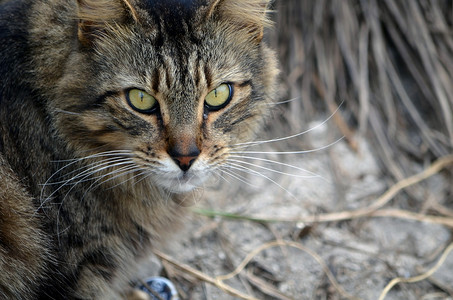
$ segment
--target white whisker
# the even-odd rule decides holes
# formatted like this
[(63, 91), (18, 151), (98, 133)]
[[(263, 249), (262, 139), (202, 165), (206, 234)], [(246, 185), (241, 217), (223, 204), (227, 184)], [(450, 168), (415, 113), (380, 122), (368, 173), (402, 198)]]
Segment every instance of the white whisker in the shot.
[(221, 169), (217, 170), (213, 170), (213, 172), (214, 174), (222, 179), (229, 184), (232, 183), (226, 178), (224, 178), (226, 177), (221, 174), (223, 173), (227, 174), (227, 171), (223, 170), (224, 169)]
[(248, 162), (243, 161), (235, 159), (227, 159), (227, 161), (246, 165), (251, 166), (264, 170), (275, 173), (287, 176), (298, 178), (306, 178), (304, 179), (310, 178), (314, 178), (314, 176), (310, 175), (301, 175), (284, 172), (266, 167), (255, 164)]
[[(103, 152), (95, 154), (80, 158), (66, 160), (52, 161), (53, 162), (71, 162), (64, 166), (59, 169), (50, 176), (43, 185), (44, 187), (48, 185), (50, 180), (59, 173), (63, 171), (63, 170), (80, 161), (93, 158), (104, 157), (116, 156), (128, 154), (130, 155), (130, 151), (126, 150), (114, 150), (116, 151), (111, 151)], [(40, 199), (44, 198), (43, 197), (44, 188), (42, 189), (41, 190)]]
[(301, 178), (320, 178), (324, 179), (323, 177), (318, 174), (315, 173), (305, 169), (289, 164), (281, 162), (263, 158), (257, 157), (247, 156), (235, 155), (231, 155), (228, 157), (247, 159), (262, 161), (270, 164), (274, 164), (286, 167), (293, 169), (310, 174), (303, 177)]
[(288, 103), (295, 101), (300, 99), (300, 97), (295, 97), (291, 99), (290, 99), (277, 102), (273, 103), (269, 103), (265, 105), (275, 106)]
[[(114, 160), (108, 159), (93, 163), (87, 166), (77, 169), (81, 170), (85, 169), (84, 171), (79, 173), (65, 181), (62, 181), (60, 186), (56, 189), (49, 195), (43, 200), (43, 193), (45, 185), (50, 185), (48, 181), (63, 169), (72, 163), (69, 164), (53, 174), (46, 182), (41, 192), (41, 204), (36, 211), (40, 209), (59, 191), (65, 186), (71, 184), (72, 186), (69, 190), (64, 197), (77, 185), (81, 183), (92, 179), (89, 177), (107, 168), (128, 164), (132, 164), (130, 158), (117, 158)], [(78, 181), (74, 183), (75, 180), (79, 180)], [(90, 167), (87, 169), (84, 168)], [(102, 166), (102, 168), (98, 167)]]
[[(95, 189), (104, 184), (115, 179), (135, 172), (141, 169), (135, 165), (131, 165), (120, 168), (103, 175), (94, 182), (88, 189)], [(137, 176), (139, 175), (135, 175), (135, 176), (128, 178), (127, 179), (108, 188), (108, 189), (112, 189), (127, 182), (127, 181), (131, 180)], [(104, 181), (100, 181), (107, 177), (111, 176), (113, 175), (115, 176), (111, 177)], [(96, 186), (93, 187), (94, 183), (97, 183)]]
[(63, 160), (50, 161), (55, 163), (62, 162), (76, 162), (90, 159), (95, 158), (103, 157), (120, 156), (131, 156), (132, 152), (129, 150), (111, 150), (113, 151), (109, 151), (101, 152), (86, 156), (78, 158), (75, 158)]
[(268, 180), (283, 190), (296, 200), (298, 199), (291, 193), (291, 192), (275, 181), (262, 173), (247, 167), (245, 167), (241, 165), (233, 163), (229, 163), (230, 167), (236, 169), (250, 174), (257, 175), (266, 179), (267, 180)]
[(91, 176), (102, 171), (106, 169), (115, 167), (126, 164), (131, 164), (131, 162), (122, 162), (124, 163), (119, 163), (112, 165), (106, 166), (99, 169), (96, 169), (83, 176), (80, 180), (75, 183), (73, 183), (71, 188), (68, 191), (63, 198), (63, 201), (69, 193), (79, 184), (83, 182), (89, 181), (95, 179), (95, 180), (86, 190), (83, 197), (81, 198), (84, 198), (86, 194), (89, 190), (92, 190), (93, 185), (100, 180), (101, 180), (107, 176), (118, 171), (119, 170), (124, 168), (128, 168), (130, 166), (127, 166), (117, 169), (114, 170), (105, 174), (93, 177)]
[(68, 114), (73, 115), (80, 115), (80, 113), (73, 112), (59, 109), (55, 109), (56, 112)]
[(150, 177), (151, 176), (151, 172), (150, 174), (149, 170), (144, 170), (140, 169), (143, 170), (140, 173), (133, 177), (134, 179), (141, 176), (141, 178), (140, 178), (133, 183), (133, 187), (134, 186), (146, 179)]
[(328, 148), (336, 144), (345, 138), (344, 136), (329, 144), (328, 145), (313, 149), (308, 150), (292, 151), (232, 151), (229, 153), (238, 154), (243, 154), (241, 153), (248, 154), (264, 154), (281, 155), (300, 154), (304, 154), (311, 153), (323, 150)]
[[(235, 173), (232, 171), (228, 171), (224, 169), (220, 170), (227, 175), (235, 179), (248, 185), (254, 187), (252, 188), (257, 188), (260, 186), (255, 185), (250, 182), (249, 182), (247, 178), (239, 174)], [(222, 166), (224, 167), (236, 170), (238, 170), (239, 169), (232, 166), (231, 166), (227, 163)], [(240, 171), (244, 172), (244, 170), (242, 170)]]
[[(56, 192), (62, 187), (79, 178), (81, 178), (81, 179), (74, 183), (72, 183), (74, 186), (86, 181), (92, 180), (91, 176), (97, 173), (106, 169), (123, 165), (127, 164), (131, 164), (131, 163), (130, 159), (119, 159), (115, 160), (106, 162), (102, 161), (97, 164), (95, 164), (92, 167), (93, 164), (90, 164), (91, 167), (76, 175), (65, 181), (64, 182), (59, 188), (54, 191)], [(96, 180), (97, 177), (92, 178)], [(50, 198), (53, 194), (53, 193), (49, 196)], [(111, 163), (114, 162), (113, 164)]]
[[(78, 174), (70, 179), (71, 180), (72, 180), (83, 175), (91, 170), (95, 169), (101, 166), (108, 165), (113, 162), (119, 162), (130, 161), (130, 158), (122, 158), (112, 157), (104, 160), (98, 161), (97, 161), (87, 165), (85, 165), (77, 169), (72, 171), (65, 174), (65, 176), (68, 176), (75, 173), (79, 173)], [(65, 182), (67, 182), (67, 180), (61, 180), (63, 181), (53, 182), (42, 184), (43, 186), (50, 185), (56, 185), (61, 184)], [(78, 172), (85, 169), (86, 170), (80, 173)]]
[(240, 143), (236, 144), (231, 148), (236, 149), (252, 146), (260, 145), (265, 143), (269, 143), (278, 142), (294, 138), (308, 133), (315, 130), (320, 127), (324, 125), (337, 113), (340, 108), (342, 104), (342, 102), (333, 113), (325, 120), (319, 124), (309, 129), (302, 132), (284, 137), (283, 137), (267, 140), (248, 142)]

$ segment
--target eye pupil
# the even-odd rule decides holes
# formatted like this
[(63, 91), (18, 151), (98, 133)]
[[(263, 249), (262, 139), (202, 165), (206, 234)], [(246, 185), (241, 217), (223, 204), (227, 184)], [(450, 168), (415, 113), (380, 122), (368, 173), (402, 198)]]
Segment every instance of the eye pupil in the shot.
[(126, 99), (129, 105), (130, 106), (135, 110), (141, 113), (148, 114), (153, 113), (158, 105), (158, 103), (156, 99), (152, 96), (144, 91), (137, 89), (131, 89), (126, 92)]
[(206, 95), (205, 100), (205, 104), (206, 108), (210, 111), (216, 111), (221, 109), (227, 105), (230, 101), (232, 99), (233, 93), (233, 87), (231, 84), (227, 83), (223, 83), (216, 88), (214, 89)]

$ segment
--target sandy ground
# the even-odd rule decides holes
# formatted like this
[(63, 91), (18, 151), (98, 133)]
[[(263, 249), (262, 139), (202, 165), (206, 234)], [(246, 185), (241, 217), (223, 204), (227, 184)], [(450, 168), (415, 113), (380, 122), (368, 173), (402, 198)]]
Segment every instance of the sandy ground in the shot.
[[(408, 278), (424, 273), (435, 265), (452, 238), (450, 228), (440, 224), (415, 221), (400, 217), (365, 217), (328, 222), (303, 222), (298, 220), (344, 211), (351, 212), (371, 205), (395, 183), (383, 175), (373, 155), (372, 147), (365, 138), (356, 135), (357, 150), (353, 150), (345, 138), (324, 149), (303, 154), (290, 155), (264, 154), (246, 154), (289, 164), (293, 166), (270, 164), (261, 160), (242, 160), (262, 167), (241, 164), (256, 170), (249, 174), (235, 171), (236, 179), (226, 174), (205, 191), (194, 207), (225, 213), (279, 220), (274, 222), (204, 216), (196, 212), (192, 214), (186, 229), (165, 252), (178, 262), (186, 264), (212, 278), (232, 272), (250, 253), (252, 258), (239, 274), (223, 282), (251, 297), (262, 299), (377, 299), (394, 277)], [(447, 186), (453, 184), (445, 175), (437, 174), (405, 191), (397, 193), (382, 209), (402, 209), (425, 214), (433, 207), (452, 208), (451, 195), (446, 194)], [(392, 287), (384, 299), (453, 299), (453, 253), (451, 253), (431, 277), (414, 283), (399, 283)], [(289, 141), (267, 144), (247, 149), (261, 151), (290, 151), (322, 148), (341, 138), (332, 120), (322, 124), (324, 118), (308, 125), (315, 130)], [(159, 264), (163, 273), (174, 281), (182, 299), (238, 299), (215, 286), (194, 278), (191, 274), (167, 264)], [(286, 241), (292, 245), (277, 245), (258, 252), (259, 248), (274, 241)], [(288, 134), (302, 131), (308, 128), (286, 129), (279, 130)], [(429, 166), (413, 165), (414, 175)], [(411, 194), (417, 194), (423, 201), (414, 200)], [(269, 134), (277, 138), (282, 134)]]

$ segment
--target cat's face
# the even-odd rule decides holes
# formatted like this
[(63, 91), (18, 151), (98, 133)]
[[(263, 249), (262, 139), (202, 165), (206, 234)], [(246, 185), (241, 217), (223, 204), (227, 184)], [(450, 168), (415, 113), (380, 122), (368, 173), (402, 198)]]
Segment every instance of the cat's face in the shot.
[[(125, 2), (121, 4), (125, 11), (120, 21), (105, 23), (100, 27), (87, 28), (93, 21), (78, 24), (78, 53), (72, 55), (64, 78), (59, 84), (60, 99), (52, 104), (56, 112), (55, 116), (60, 131), (70, 146), (82, 155), (101, 153), (115, 153), (125, 159), (123, 165), (112, 159), (129, 176), (149, 180), (171, 192), (186, 192), (201, 185), (214, 174), (237, 144), (249, 141), (255, 134), (274, 94), (274, 85), (276, 70), (273, 54), (261, 42), (261, 32), (263, 25), (252, 19), (247, 19), (246, 14), (229, 15), (234, 5), (249, 2), (264, 16), (262, 1), (247, 1), (227, 0), (188, 8), (184, 6), (187, 1), (169, 1), (175, 5), (175, 11), (170, 12), (155, 1), (147, 1), (143, 3)], [(125, 4), (133, 6), (132, 14)]]

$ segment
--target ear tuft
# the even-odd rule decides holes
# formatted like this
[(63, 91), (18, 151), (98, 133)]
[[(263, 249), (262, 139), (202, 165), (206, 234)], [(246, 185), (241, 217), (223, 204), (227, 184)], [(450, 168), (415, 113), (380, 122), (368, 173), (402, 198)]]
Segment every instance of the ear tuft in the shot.
[(77, 18), (79, 19), (78, 34), (79, 41), (84, 45), (92, 44), (93, 38), (109, 24), (121, 23), (125, 21), (128, 16), (132, 17), (137, 22), (136, 14), (137, 15), (129, 0), (77, 0), (78, 4), (78, 9)]
[(268, 17), (270, 0), (213, 0), (208, 10), (208, 18), (213, 17), (219, 17), (227, 22), (237, 30), (245, 33), (253, 40), (258, 43), (262, 41), (264, 28), (272, 26), (272, 22)]

